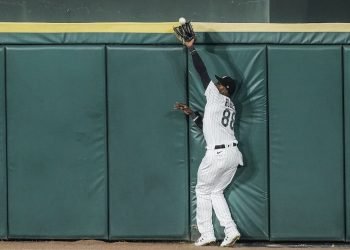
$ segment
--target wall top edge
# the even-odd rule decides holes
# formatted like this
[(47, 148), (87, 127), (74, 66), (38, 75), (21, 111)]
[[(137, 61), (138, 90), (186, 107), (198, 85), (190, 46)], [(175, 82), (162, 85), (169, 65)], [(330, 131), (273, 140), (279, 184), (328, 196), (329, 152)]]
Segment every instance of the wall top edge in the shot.
[[(173, 27), (179, 25), (177, 22), (162, 22), (154, 23), (136, 22), (84, 23), (45, 23), (23, 22), (0, 22), (0, 33), (157, 33), (164, 34), (173, 33)], [(196, 32), (264, 32), (286, 32), (291, 33), (296, 32), (300, 33), (317, 32), (325, 33), (330, 32), (343, 33), (350, 32), (350, 23), (275, 23), (215, 23), (193, 22), (193, 27)]]

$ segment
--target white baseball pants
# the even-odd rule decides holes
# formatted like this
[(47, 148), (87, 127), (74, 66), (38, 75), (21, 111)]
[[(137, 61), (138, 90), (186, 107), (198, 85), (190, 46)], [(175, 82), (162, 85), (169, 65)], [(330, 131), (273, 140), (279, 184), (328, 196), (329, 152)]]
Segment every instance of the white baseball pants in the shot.
[(197, 204), (196, 217), (198, 229), (202, 236), (206, 236), (210, 237), (214, 236), (214, 231), (212, 221), (212, 209), (213, 209), (220, 223), (225, 229), (225, 234), (229, 234), (235, 230), (236, 230), (236, 225), (231, 216), (231, 214), (223, 193), (225, 189), (231, 182), (236, 172), (238, 165), (243, 165), (241, 153), (237, 147), (231, 147), (228, 148), (212, 150), (208, 149), (198, 169), (196, 191)]

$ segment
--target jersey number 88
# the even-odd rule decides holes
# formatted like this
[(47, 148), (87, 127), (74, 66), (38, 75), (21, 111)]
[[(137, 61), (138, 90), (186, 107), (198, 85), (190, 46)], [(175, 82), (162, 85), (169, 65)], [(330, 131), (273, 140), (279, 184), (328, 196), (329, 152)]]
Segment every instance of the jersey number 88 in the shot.
[(235, 112), (232, 112), (232, 115), (229, 109), (225, 109), (223, 113), (223, 116), (221, 122), (224, 127), (227, 127), (229, 123), (230, 125), (230, 127), (233, 131), (234, 127), (234, 122), (235, 116), (234, 118)]

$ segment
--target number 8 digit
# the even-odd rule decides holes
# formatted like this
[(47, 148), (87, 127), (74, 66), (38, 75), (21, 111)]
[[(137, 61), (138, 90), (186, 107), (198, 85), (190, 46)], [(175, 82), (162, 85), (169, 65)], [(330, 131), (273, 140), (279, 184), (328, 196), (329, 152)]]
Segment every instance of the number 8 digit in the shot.
[(222, 121), (222, 125), (226, 127), (227, 127), (228, 123), (229, 123), (230, 113), (229, 109), (225, 109), (223, 113)]

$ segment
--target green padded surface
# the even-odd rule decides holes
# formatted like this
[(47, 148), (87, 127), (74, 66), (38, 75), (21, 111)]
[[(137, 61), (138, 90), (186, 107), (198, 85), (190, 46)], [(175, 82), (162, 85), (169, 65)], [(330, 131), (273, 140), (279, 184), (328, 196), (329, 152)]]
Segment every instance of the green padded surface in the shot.
[(106, 147), (105, 51), (103, 46), (30, 46), (14, 47), (10, 46), (7, 51), (7, 66), (8, 139), (9, 195), (9, 238), (107, 238), (107, 180)]
[[(95, 33), (88, 33), (81, 32), (77, 33), (0, 33), (0, 41), (4, 44), (92, 44), (123, 44), (128, 45), (132, 44), (147, 45), (167, 45), (171, 44), (176, 45), (180, 43), (172, 33), (109, 33), (105, 32)], [(197, 36), (196, 44), (350, 44), (350, 32), (262, 32), (196, 32)]]
[(345, 178), (346, 182), (345, 186), (346, 190), (345, 192), (346, 198), (345, 203), (346, 201), (346, 240), (350, 242), (350, 47), (346, 46), (344, 49), (344, 63), (343, 67), (344, 73), (344, 111), (345, 117), (344, 115), (345, 131)]
[(186, 56), (184, 51), (180, 46), (174, 47), (134, 46), (110, 46), (108, 50), (108, 92), (109, 126), (109, 169), (110, 191), (110, 239), (188, 239), (188, 213), (189, 209), (188, 198), (187, 123), (182, 114), (173, 110), (173, 106), (176, 101), (186, 101)]
[[(235, 132), (239, 143), (239, 147), (243, 154), (245, 167), (239, 168), (233, 181), (225, 193), (235, 220), (244, 239), (265, 240), (269, 238), (268, 211), (268, 170), (267, 147), (266, 94), (266, 57), (265, 46), (196, 46), (209, 72), (211, 79), (215, 79), (214, 74), (223, 75), (230, 75), (242, 80), (239, 91), (233, 98), (237, 111), (235, 126)], [(191, 158), (190, 162), (191, 176), (191, 199), (192, 203), (191, 210), (192, 239), (194, 240), (199, 236), (196, 228), (195, 211), (196, 206), (195, 189), (198, 168), (205, 151), (205, 145), (203, 133), (190, 121), (190, 146)], [(190, 107), (203, 113), (205, 102), (204, 89), (197, 73), (193, 67), (192, 60), (189, 57), (189, 95)], [(217, 238), (224, 238), (223, 229), (216, 223)]]
[(344, 193), (343, 130), (342, 56), (340, 46), (270, 46), (268, 50), (269, 107), (270, 131), (270, 192), (271, 196), (270, 211), (271, 240), (344, 240)]
[(5, 56), (5, 51), (3, 47), (0, 47), (0, 239), (3, 239), (7, 237), (7, 184), (6, 163), (6, 132), (5, 109)]

